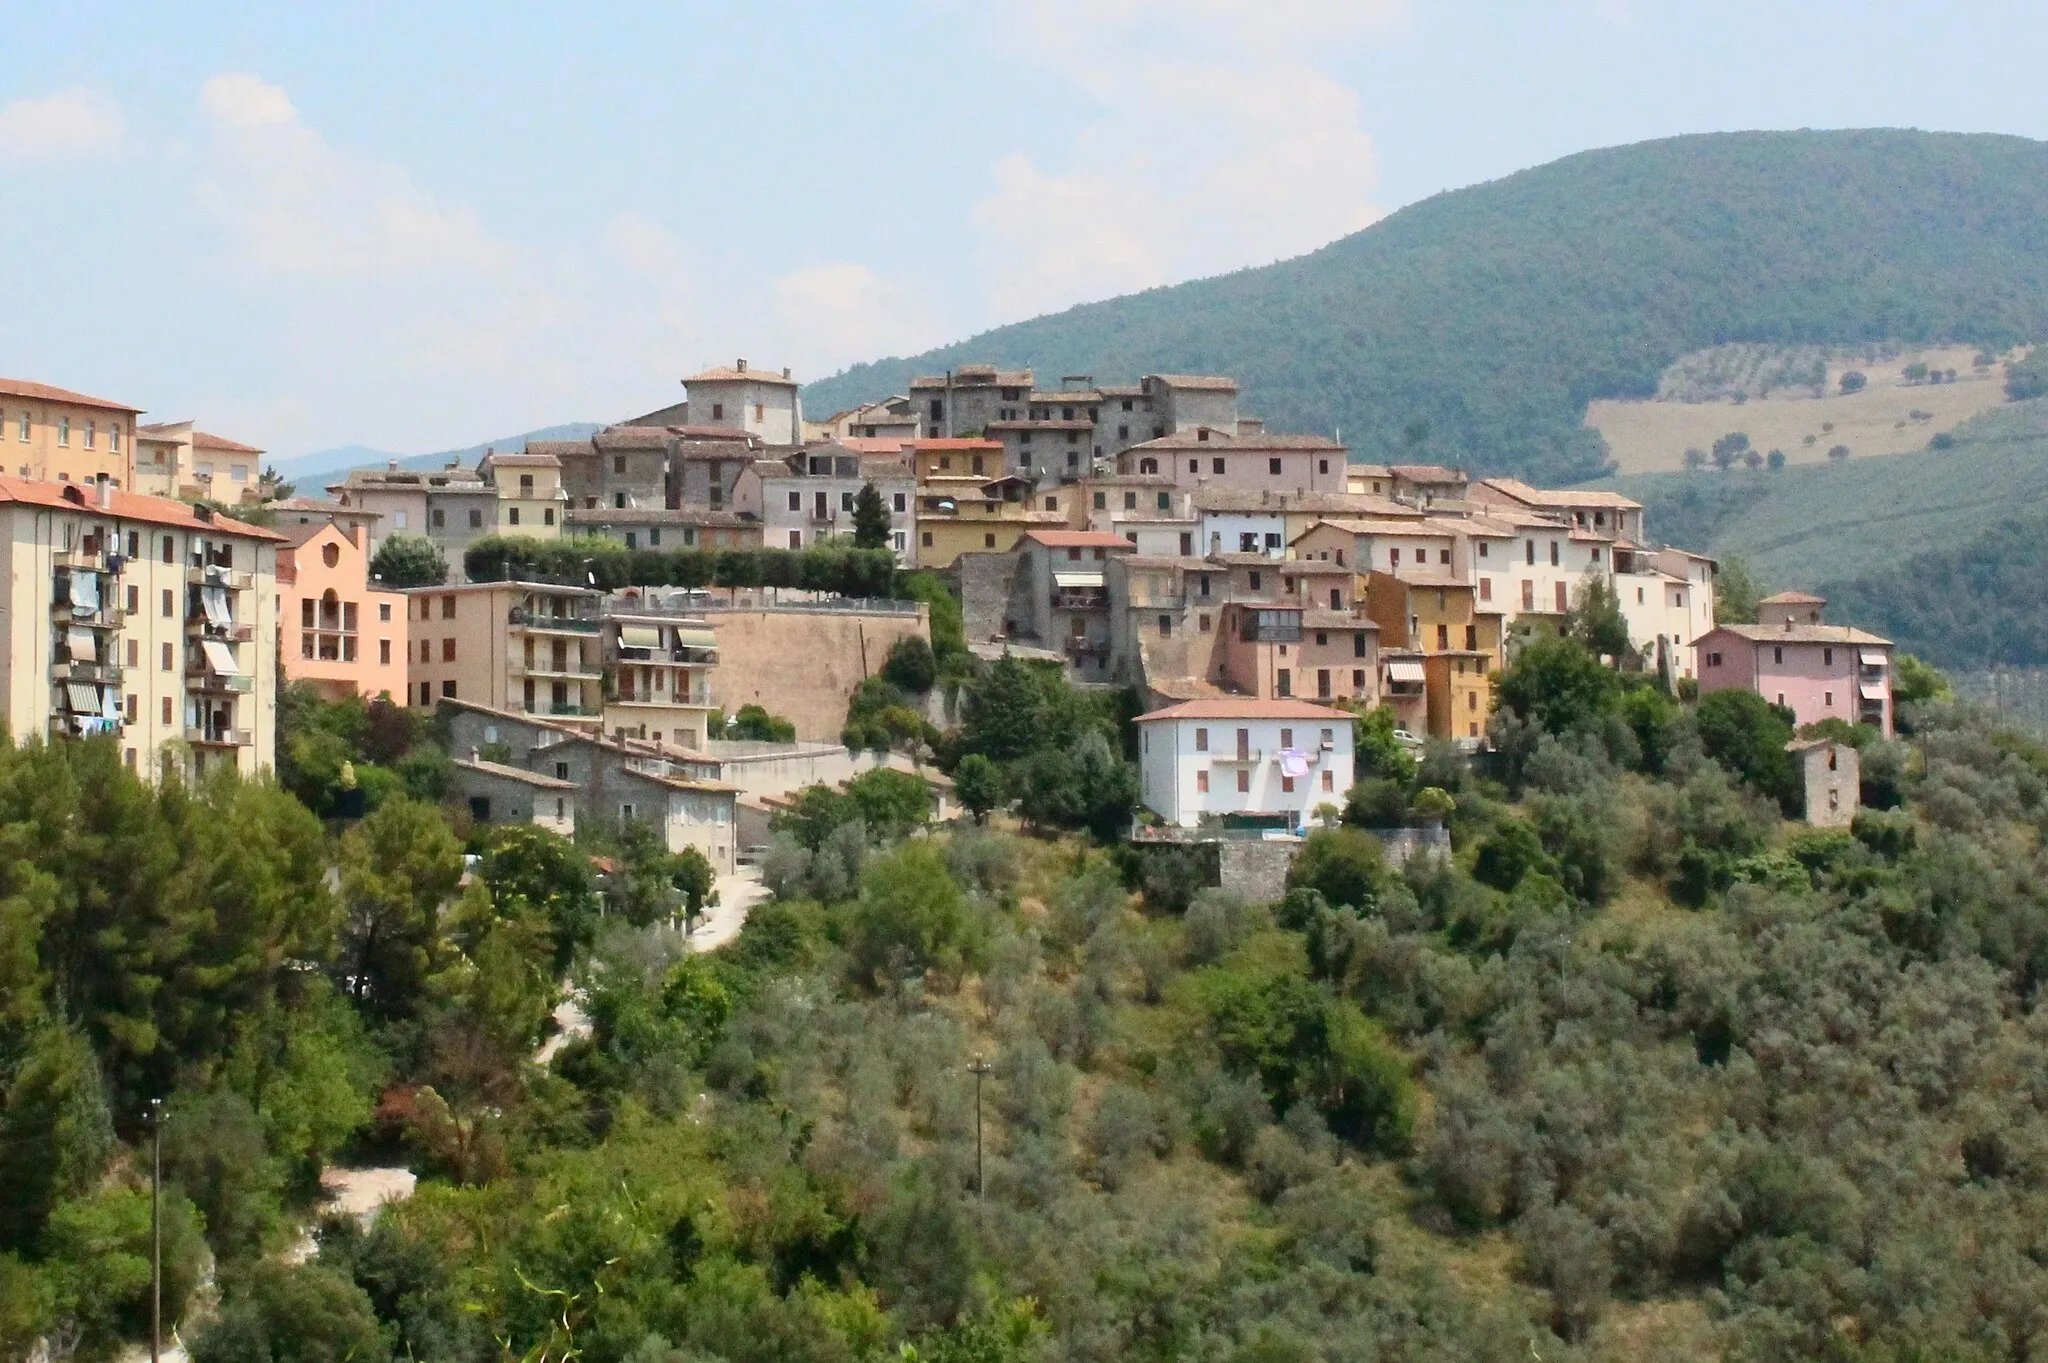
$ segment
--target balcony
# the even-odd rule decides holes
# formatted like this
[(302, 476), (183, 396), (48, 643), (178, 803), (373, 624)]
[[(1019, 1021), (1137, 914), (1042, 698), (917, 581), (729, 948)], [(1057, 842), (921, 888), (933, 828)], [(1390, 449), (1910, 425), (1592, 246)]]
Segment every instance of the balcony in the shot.
[(544, 614), (515, 606), (508, 614), (508, 623), (513, 626), (535, 631), (595, 635), (600, 631), (601, 623), (597, 617), (560, 616)]
[(1079, 658), (1093, 657), (1106, 658), (1111, 651), (1111, 640), (1082, 637), (1071, 637), (1064, 641), (1064, 651), (1072, 657)]
[(1050, 595), (1050, 603), (1053, 609), (1067, 611), (1106, 611), (1109, 604), (1107, 593), (1104, 589), (1056, 589)]
[(185, 741), (196, 746), (225, 747), (245, 747), (253, 745), (253, 735), (251, 730), (208, 726), (187, 726), (184, 730)]
[(252, 573), (245, 571), (239, 571), (212, 566), (189, 566), (186, 576), (187, 585), (202, 586), (216, 586), (235, 591), (249, 590), (253, 584)]
[(52, 669), (53, 680), (60, 683), (71, 682), (120, 685), (125, 671), (121, 665), (111, 662), (69, 661), (56, 661)]
[(113, 608), (105, 608), (81, 614), (67, 602), (60, 600), (53, 603), (52, 611), (60, 625), (66, 627), (89, 628), (99, 630), (119, 630), (124, 626), (128, 617), (125, 611)]
[(54, 568), (75, 571), (109, 572), (114, 570), (110, 563), (108, 554), (100, 550), (92, 550), (81, 547), (54, 552), (52, 561)]
[(602, 711), (597, 707), (566, 703), (556, 703), (549, 701), (538, 701), (524, 711), (529, 714), (547, 717), (599, 719)]
[(601, 676), (601, 668), (596, 664), (570, 659), (560, 660), (540, 659), (529, 661), (516, 659), (508, 662), (508, 674), (515, 676), (561, 677), (596, 678)]
[(622, 694), (611, 699), (608, 705), (647, 708), (708, 708), (713, 704), (707, 689), (694, 692), (660, 694), (636, 693), (629, 695)]
[(1251, 765), (1262, 762), (1265, 757), (1264, 749), (1255, 747), (1247, 747), (1233, 750), (1208, 754), (1214, 764)]
[(253, 693), (255, 678), (245, 675), (225, 675), (204, 670), (193, 670), (186, 673), (186, 687), (188, 691), (224, 695), (241, 695)]
[(255, 640), (255, 627), (251, 624), (231, 621), (225, 624), (214, 624), (203, 615), (195, 614), (187, 617), (185, 627), (188, 635), (225, 642), (249, 643)]

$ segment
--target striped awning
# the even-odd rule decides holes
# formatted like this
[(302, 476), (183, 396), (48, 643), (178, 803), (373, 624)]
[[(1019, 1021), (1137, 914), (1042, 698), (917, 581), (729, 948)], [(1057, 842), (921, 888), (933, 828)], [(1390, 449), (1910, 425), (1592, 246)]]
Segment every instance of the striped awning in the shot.
[(707, 628), (678, 627), (676, 631), (676, 639), (679, 646), (704, 649), (712, 649), (717, 646), (715, 632)]
[(241, 671), (232, 649), (227, 643), (215, 640), (204, 640), (201, 645), (210, 669), (216, 674), (224, 677), (241, 675)]
[(1396, 682), (1405, 682), (1420, 683), (1425, 681), (1425, 670), (1422, 662), (1407, 660), (1394, 660), (1387, 663), (1389, 680)]
[(1882, 701), (1886, 699), (1888, 693), (1887, 689), (1883, 684), (1873, 683), (1864, 683), (1859, 688), (1859, 693), (1862, 699), (1872, 701)]
[(622, 647), (645, 649), (656, 649), (660, 647), (660, 629), (655, 626), (633, 625), (621, 625), (619, 641)]

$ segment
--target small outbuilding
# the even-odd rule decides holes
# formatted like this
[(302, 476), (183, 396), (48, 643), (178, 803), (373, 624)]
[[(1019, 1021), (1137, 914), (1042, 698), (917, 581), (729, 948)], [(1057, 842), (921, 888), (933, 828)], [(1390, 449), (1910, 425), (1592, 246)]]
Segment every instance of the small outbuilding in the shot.
[(1846, 828), (1851, 824), (1859, 807), (1860, 755), (1855, 747), (1837, 740), (1817, 737), (1790, 742), (1787, 746), (1799, 774), (1804, 802), (1804, 818), (1811, 826), (1827, 828)]

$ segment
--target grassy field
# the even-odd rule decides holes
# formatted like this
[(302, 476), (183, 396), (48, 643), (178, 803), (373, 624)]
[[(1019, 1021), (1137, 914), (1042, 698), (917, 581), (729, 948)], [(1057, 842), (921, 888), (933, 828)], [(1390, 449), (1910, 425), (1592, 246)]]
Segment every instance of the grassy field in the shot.
[[(1604, 480), (1601, 484), (1642, 500), (1650, 539), (1746, 559), (1762, 581), (1777, 589), (1848, 578), (1887, 568), (1918, 552), (1966, 545), (1990, 522), (2048, 512), (2048, 400), (2001, 405), (1955, 427), (1952, 449), (1763, 471), (1657, 473)], [(1980, 387), (1960, 381), (1935, 392)]]
[[(1730, 432), (1743, 432), (1758, 451), (1783, 450), (1788, 464), (1826, 464), (1831, 446), (1848, 445), (1852, 459), (1924, 451), (1932, 437), (2005, 403), (2003, 366), (1973, 369), (1976, 347), (1905, 349), (1883, 359), (1814, 351), (1813, 358), (1826, 364), (1825, 396), (1816, 397), (1811, 386), (1779, 387), (1760, 397), (1749, 373), (1708, 375), (1718, 357), (1755, 362), (1768, 347), (1720, 347), (1714, 352), (1697, 352), (1674, 365), (1654, 400), (1598, 400), (1589, 405), (1585, 424), (1601, 432), (1622, 475), (1682, 471), (1686, 449), (1710, 450), (1715, 440)], [(1954, 383), (1909, 383), (1902, 371), (1915, 362), (1958, 374)], [(1840, 377), (1852, 368), (1867, 375), (1868, 387), (1853, 395), (1840, 394)], [(1724, 396), (1699, 401), (1700, 395), (1731, 389), (1743, 395), (1740, 402)]]

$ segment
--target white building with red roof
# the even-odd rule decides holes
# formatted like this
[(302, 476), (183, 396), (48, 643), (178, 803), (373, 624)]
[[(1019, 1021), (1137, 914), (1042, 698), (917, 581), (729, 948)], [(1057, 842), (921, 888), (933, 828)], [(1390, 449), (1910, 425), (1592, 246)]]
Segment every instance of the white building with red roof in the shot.
[(1207, 818), (1240, 820), (1299, 830), (1311, 821), (1319, 805), (1341, 805), (1354, 779), (1353, 722), (1348, 712), (1299, 700), (1219, 697), (1190, 700), (1139, 716), (1141, 802), (1167, 823), (1193, 828)]

